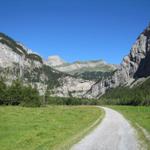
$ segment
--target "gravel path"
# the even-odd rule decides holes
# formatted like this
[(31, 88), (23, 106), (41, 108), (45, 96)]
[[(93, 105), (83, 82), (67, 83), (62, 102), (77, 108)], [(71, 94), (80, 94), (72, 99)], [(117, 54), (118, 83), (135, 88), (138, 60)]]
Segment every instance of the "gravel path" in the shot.
[(116, 111), (113, 110), (108, 108), (102, 107), (105, 111), (105, 116), (102, 122), (98, 125), (96, 129), (88, 135), (78, 143), (74, 145), (71, 149), (72, 150), (139, 150), (138, 145), (138, 143), (136, 139), (135, 131), (134, 130), (121, 114)]

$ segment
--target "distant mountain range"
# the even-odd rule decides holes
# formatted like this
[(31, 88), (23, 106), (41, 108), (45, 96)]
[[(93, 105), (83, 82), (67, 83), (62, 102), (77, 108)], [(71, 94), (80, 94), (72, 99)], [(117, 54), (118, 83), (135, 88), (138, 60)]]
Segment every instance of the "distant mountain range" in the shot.
[(71, 63), (69, 63), (65, 61), (58, 56), (50, 56), (47, 61), (47, 64), (59, 71), (67, 73), (74, 76), (82, 78), (88, 80), (98, 80), (102, 78), (106, 78), (109, 75), (115, 70), (117, 69), (117, 65), (115, 65), (109, 64), (102, 60), (84, 61), (78, 61)]

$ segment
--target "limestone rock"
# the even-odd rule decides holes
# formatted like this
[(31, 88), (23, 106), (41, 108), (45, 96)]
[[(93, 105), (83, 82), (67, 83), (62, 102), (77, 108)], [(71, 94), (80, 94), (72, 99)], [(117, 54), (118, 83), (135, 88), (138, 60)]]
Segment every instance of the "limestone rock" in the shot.
[(125, 56), (119, 68), (114, 73), (111, 77), (96, 83), (91, 88), (84, 96), (84, 97), (93, 98), (98, 98), (103, 95), (106, 91), (107, 89), (114, 88), (118, 86), (122, 86), (129, 85), (130, 81), (136, 79), (144, 77), (150, 76), (150, 53), (150, 26), (146, 28), (143, 33), (140, 34), (135, 43), (132, 47), (130, 52), (129, 55)]

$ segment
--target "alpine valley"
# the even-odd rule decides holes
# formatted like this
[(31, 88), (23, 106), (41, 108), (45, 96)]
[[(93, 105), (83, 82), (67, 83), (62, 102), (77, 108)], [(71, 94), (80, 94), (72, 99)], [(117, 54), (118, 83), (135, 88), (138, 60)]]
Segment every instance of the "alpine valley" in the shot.
[(148, 26), (139, 36), (136, 40), (131, 49), (129, 54), (123, 58), (122, 64), (118, 65), (109, 64), (102, 60), (85, 61), (77, 61), (73, 63), (69, 63), (64, 61), (58, 56), (51, 56), (46, 60), (42, 59), (39, 55), (33, 52), (22, 44), (18, 42), (6, 35), (0, 32), (0, 75), (8, 86), (13, 82), (11, 81), (18, 79), (22, 81), (25, 86), (29, 84), (33, 87), (36, 87), (40, 93), (40, 95), (44, 95), (47, 90), (51, 96), (65, 97), (96, 98), (100, 98), (104, 93), (110, 89), (122, 86), (127, 87), (133, 88), (138, 85), (146, 82), (150, 75), (150, 26)]

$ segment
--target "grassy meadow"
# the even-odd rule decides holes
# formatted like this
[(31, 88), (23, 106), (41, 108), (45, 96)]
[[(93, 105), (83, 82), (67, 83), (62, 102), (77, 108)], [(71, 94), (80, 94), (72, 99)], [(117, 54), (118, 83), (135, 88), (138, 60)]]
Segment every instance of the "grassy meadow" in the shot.
[(0, 149), (3, 150), (43, 150), (68, 149), (71, 145), (79, 140), (84, 135), (90, 130), (92, 129), (94, 122), (99, 122), (103, 116), (103, 112), (99, 108), (87, 106), (75, 106), (77, 107), (69, 106), (50, 106), (38, 108), (28, 108), (16, 106), (0, 106)]
[(147, 133), (149, 137), (150, 133), (150, 106), (122, 106), (109, 106), (107, 107), (111, 107), (111, 108), (116, 110), (123, 114), (131, 123), (137, 130), (139, 135), (140, 140), (144, 142), (143, 144), (145, 144), (149, 147), (146, 148), (149, 150), (150, 148), (150, 139), (146, 137), (143, 131), (143, 128)]

